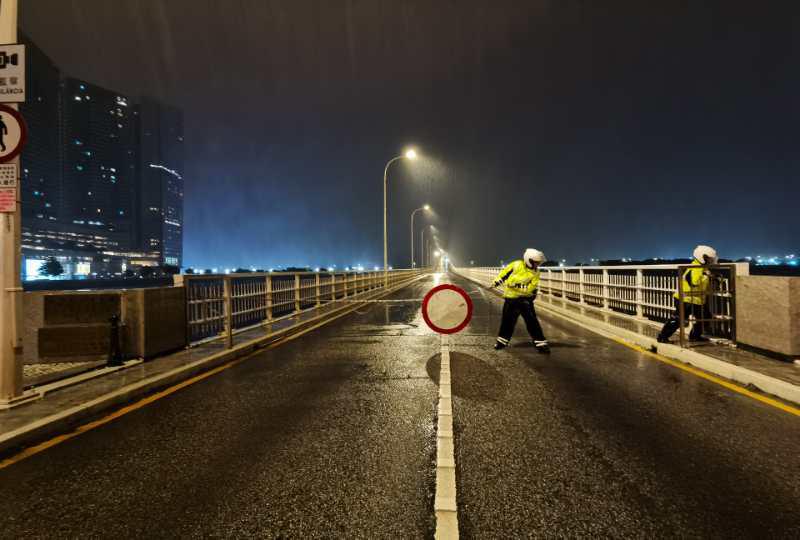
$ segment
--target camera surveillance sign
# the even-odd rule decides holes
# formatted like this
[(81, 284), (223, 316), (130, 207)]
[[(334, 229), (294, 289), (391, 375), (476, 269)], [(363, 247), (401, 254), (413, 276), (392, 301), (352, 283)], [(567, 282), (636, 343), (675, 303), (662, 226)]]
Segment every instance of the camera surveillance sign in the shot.
[(25, 101), (25, 45), (0, 45), (0, 102), (13, 103), (20, 103)]

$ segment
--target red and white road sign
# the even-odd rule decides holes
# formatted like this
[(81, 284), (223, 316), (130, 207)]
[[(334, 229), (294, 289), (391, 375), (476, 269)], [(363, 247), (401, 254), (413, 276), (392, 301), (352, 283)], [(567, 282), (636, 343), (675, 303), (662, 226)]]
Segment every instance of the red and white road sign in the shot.
[(442, 284), (432, 289), (425, 297), (422, 304), (422, 315), (427, 325), (436, 332), (444, 334), (453, 334), (459, 332), (465, 328), (471, 319), (473, 311), (473, 304), (468, 294), (460, 288), (450, 284)]
[(12, 160), (22, 151), (27, 138), (27, 129), (23, 118), (18, 111), (6, 105), (0, 104), (0, 163), (4, 163)]

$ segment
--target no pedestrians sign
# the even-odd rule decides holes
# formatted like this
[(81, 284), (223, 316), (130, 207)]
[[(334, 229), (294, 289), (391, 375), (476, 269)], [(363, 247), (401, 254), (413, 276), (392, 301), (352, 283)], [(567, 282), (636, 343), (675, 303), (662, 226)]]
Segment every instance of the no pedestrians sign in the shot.
[(4, 163), (12, 160), (21, 152), (27, 138), (27, 129), (24, 121), (19, 112), (9, 106), (0, 104), (0, 163)]

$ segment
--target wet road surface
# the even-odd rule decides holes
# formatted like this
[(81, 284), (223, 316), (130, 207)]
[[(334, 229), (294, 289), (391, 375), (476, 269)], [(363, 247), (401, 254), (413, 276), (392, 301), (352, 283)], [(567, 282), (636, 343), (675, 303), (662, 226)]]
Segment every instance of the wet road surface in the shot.
[[(372, 305), (145, 407), (0, 471), (0, 538), (41, 537), (97, 537), (426, 538), (432, 537), (439, 338), (424, 327), (418, 303)], [(452, 279), (471, 293), (476, 311), (471, 325), (452, 339), (451, 363), (460, 532), (463, 538), (558, 537), (800, 537), (800, 424), (798, 418), (656, 361), (623, 346), (554, 318), (540, 316), (554, 354), (542, 357), (528, 344), (521, 321), (509, 350), (491, 351), (502, 302), (461, 279)], [(420, 298), (437, 280), (430, 278), (394, 294), (394, 298)]]
[(462, 538), (541, 537), (607, 537), (800, 538), (800, 419), (791, 415), (664, 364), (614, 342), (556, 318), (539, 315), (553, 351), (549, 357), (535, 352), (520, 320), (510, 348), (496, 353), (487, 347), (497, 329), (502, 301), (459, 279), (472, 295), (476, 314), (470, 327), (453, 339), (451, 361), (460, 530)]

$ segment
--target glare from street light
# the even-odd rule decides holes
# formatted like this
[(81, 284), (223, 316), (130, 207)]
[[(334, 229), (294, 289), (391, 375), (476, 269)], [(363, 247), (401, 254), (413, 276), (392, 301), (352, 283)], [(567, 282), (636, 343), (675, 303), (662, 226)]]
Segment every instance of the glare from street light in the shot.
[(440, 252), (438, 250), (434, 252), (434, 254), (436, 257), (440, 256)]
[(429, 204), (425, 204), (423, 208), (425, 209), (423, 210), (429, 211), (431, 208)]
[(414, 160), (417, 158), (417, 154), (415, 150), (414, 149), (410, 149), (405, 152), (405, 156), (407, 159)]

